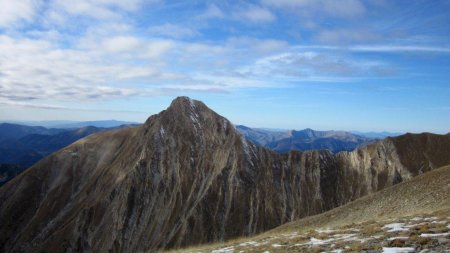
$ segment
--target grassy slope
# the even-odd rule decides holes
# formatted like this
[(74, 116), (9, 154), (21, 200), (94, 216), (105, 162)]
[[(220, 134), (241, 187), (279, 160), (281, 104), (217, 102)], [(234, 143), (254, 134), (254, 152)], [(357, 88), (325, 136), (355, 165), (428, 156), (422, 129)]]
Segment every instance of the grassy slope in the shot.
[(205, 252), (215, 249), (250, 241), (257, 241), (268, 237), (295, 232), (300, 233), (320, 228), (331, 228), (347, 226), (356, 223), (393, 219), (415, 215), (437, 212), (448, 214), (450, 213), (450, 166), (446, 166), (416, 177), (409, 181), (398, 184), (392, 187), (387, 188), (376, 193), (359, 199), (341, 207), (336, 208), (325, 213), (305, 218), (300, 220), (285, 224), (281, 226), (254, 237), (236, 239), (225, 243), (221, 243), (206, 245), (173, 251), (170, 252)]

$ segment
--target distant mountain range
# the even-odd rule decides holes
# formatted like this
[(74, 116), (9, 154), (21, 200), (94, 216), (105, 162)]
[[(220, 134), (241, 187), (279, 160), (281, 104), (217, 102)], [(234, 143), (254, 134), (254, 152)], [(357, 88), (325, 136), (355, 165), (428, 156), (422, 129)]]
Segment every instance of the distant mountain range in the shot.
[(0, 164), (13, 164), (18, 165), (21, 167), (29, 167), (39, 160), (48, 155), (74, 142), (79, 139), (87, 136), (91, 134), (105, 130), (107, 128), (100, 128), (91, 126), (74, 129), (66, 129), (46, 128), (38, 126), (27, 126), (15, 124), (3, 123), (0, 126)]
[(351, 133), (362, 136), (370, 138), (381, 139), (388, 137), (393, 137), (401, 135), (405, 133), (395, 132), (389, 132), (385, 131), (381, 132), (367, 132), (355, 131), (351, 131)]
[(48, 128), (68, 129), (69, 128), (71, 129), (84, 127), (91, 126), (102, 128), (111, 128), (118, 127), (124, 125), (138, 125), (141, 123), (125, 121), (111, 120), (87, 121), (61, 121), (55, 120), (53, 121), (6, 121), (2, 123), (8, 123), (16, 125), (34, 126), (38, 126)]
[(351, 151), (358, 147), (374, 142), (378, 138), (371, 138), (349, 132), (341, 131), (316, 131), (308, 128), (300, 131), (293, 130), (283, 131), (275, 131), (257, 128), (251, 128), (239, 125), (235, 127), (248, 139), (260, 146), (272, 149), (277, 152), (284, 153), (294, 150), (304, 151), (307, 150), (329, 150), (334, 153), (342, 151)]

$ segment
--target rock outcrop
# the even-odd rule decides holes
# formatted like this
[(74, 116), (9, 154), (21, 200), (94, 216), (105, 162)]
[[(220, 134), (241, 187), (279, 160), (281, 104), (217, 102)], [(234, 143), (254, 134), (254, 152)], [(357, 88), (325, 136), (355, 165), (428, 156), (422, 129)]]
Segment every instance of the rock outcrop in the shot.
[(450, 136), (427, 134), (402, 136), (383, 140), (351, 152), (342, 152), (334, 155), (328, 151), (292, 152), (282, 155), (256, 146), (240, 135), (229, 121), (214, 112), (200, 102), (181, 97), (174, 100), (168, 109), (150, 117), (143, 126), (99, 133), (80, 140), (44, 159), (0, 188), (0, 252), (140, 252), (220, 240), (257, 233), (298, 218), (320, 213), (424, 172), (450, 163)]

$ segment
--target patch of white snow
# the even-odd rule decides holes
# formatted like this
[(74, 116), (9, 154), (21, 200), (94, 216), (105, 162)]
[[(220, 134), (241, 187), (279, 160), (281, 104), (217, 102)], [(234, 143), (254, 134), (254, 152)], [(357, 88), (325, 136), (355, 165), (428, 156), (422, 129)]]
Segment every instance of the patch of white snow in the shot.
[(383, 247), (383, 253), (404, 253), (415, 252), (415, 248), (409, 247)]
[(228, 247), (227, 247), (215, 250), (212, 250), (211, 253), (233, 253), (234, 251), (234, 247), (232, 246)]
[(407, 237), (392, 237), (387, 239), (389, 240), (387, 241), (398, 240), (396, 239), (402, 240), (406, 240), (409, 238)]
[(337, 230), (334, 230), (330, 228), (323, 228), (321, 229), (317, 229), (316, 232), (321, 233), (332, 233), (336, 231)]
[(443, 236), (442, 237), (450, 235), (450, 233), (448, 232), (446, 233), (438, 233), (434, 234), (424, 233), (419, 236), (423, 237), (439, 237)]
[(392, 224), (387, 224), (383, 226), (383, 229), (387, 229), (387, 232), (392, 232), (403, 231), (407, 231), (410, 229), (406, 228), (404, 223), (390, 223)]
[(242, 247), (245, 246), (253, 246), (258, 245), (258, 243), (254, 241), (247, 241), (249, 242), (245, 242), (238, 245)]

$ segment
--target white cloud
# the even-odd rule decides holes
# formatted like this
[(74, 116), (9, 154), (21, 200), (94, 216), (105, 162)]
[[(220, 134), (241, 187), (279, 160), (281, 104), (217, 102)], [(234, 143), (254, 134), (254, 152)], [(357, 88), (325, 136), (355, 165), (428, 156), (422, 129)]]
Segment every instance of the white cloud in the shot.
[(243, 19), (254, 23), (258, 23), (271, 22), (276, 20), (276, 17), (267, 9), (257, 6), (250, 6), (250, 7), (236, 11), (234, 14), (235, 15), (237, 19)]
[(219, 8), (216, 4), (212, 4), (208, 6), (205, 12), (198, 16), (198, 18), (203, 19), (210, 19), (214, 18), (225, 19), (232, 19), (243, 22), (258, 23), (265, 23), (272, 22), (276, 20), (276, 16), (267, 8), (252, 4), (244, 4), (232, 6), (227, 6), (223, 9)]
[(43, 103), (33, 103), (17, 101), (4, 101), (0, 99), (0, 105), (8, 106), (25, 108), (40, 109), (58, 110), (71, 111), (86, 111), (103, 112), (124, 113), (147, 113), (142, 111), (128, 110), (118, 110), (96, 109), (86, 108), (76, 107), (62, 106), (62, 105)]
[(361, 44), (363, 45), (344, 46), (326, 45), (297, 46), (292, 47), (298, 50), (321, 50), (340, 51), (363, 52), (368, 52), (391, 53), (450, 53), (450, 47), (428, 46), (407, 45), (377, 44), (367, 45)]
[(299, 11), (300, 13), (304, 13), (321, 12), (326, 14), (330, 16), (344, 18), (351, 18), (358, 17), (364, 14), (366, 10), (363, 3), (359, 0), (338, 0), (340, 1), (332, 0), (264, 0), (260, 1), (265, 5), (270, 6), (281, 8), (289, 9), (293, 11)]
[(254, 45), (256, 50), (264, 52), (271, 52), (280, 50), (286, 47), (287, 47), (288, 44), (286, 42), (278, 40), (268, 39), (269, 40), (264, 40), (260, 41)]
[(161, 36), (165, 36), (177, 39), (188, 37), (192, 37), (200, 35), (200, 34), (197, 30), (189, 28), (184, 26), (167, 23), (159, 26), (154, 26), (149, 28), (149, 32), (153, 35)]
[(225, 16), (225, 15), (221, 9), (216, 5), (214, 4), (210, 4), (206, 10), (205, 12), (198, 16), (199, 18), (203, 19), (220, 18), (224, 18)]
[[(98, 43), (93, 43), (89, 46), (66, 48), (58, 46), (57, 42), (45, 40), (46, 35), (37, 34), (35, 39), (19, 39), (0, 34), (0, 91), (0, 101), (14, 105), (14, 101), (22, 103), (29, 101), (50, 101), (78, 101), (111, 99), (134, 96), (154, 96), (171, 94), (186, 91), (213, 92), (223, 92), (227, 89), (218, 86), (216, 81), (206, 80), (199, 80), (194, 77), (197, 66), (193, 63), (200, 57), (208, 63), (210, 59), (201, 57), (223, 52), (224, 48), (205, 44), (178, 43), (168, 40), (153, 40), (149, 41), (128, 35), (118, 35), (104, 38)], [(172, 64), (167, 64), (164, 58), (167, 53), (176, 54), (169, 59), (174, 61), (184, 57), (186, 61), (172, 70)], [(176, 71), (179, 66), (193, 72)], [(94, 37), (82, 41), (86, 43), (99, 38)], [(204, 53), (209, 50), (209, 54)]]
[(88, 0), (80, 0), (76, 1), (64, 0), (55, 0), (53, 7), (62, 10), (71, 15), (89, 16), (89, 17), (98, 19), (117, 18), (118, 16), (114, 11), (110, 10), (107, 6), (97, 3), (92, 2)]
[(160, 58), (164, 55), (170, 50), (175, 47), (175, 43), (173, 41), (167, 40), (156, 40), (158, 41), (153, 41), (146, 43), (147, 48), (144, 52), (144, 55), (149, 58), (156, 59)]
[(333, 0), (325, 0), (324, 2), (323, 0), (324, 11), (330, 15), (339, 17), (344, 18), (349, 18), (358, 17), (364, 14), (365, 12), (365, 8), (363, 4), (358, 0), (341, 0), (337, 1)]
[(367, 30), (357, 29), (338, 29), (336, 30), (323, 30), (318, 33), (315, 38), (319, 41), (324, 43), (335, 44), (361, 43), (362, 42), (372, 42), (377, 41), (382, 39), (382, 35)]
[(120, 52), (125, 52), (136, 49), (137, 48), (141, 46), (141, 41), (138, 39), (134, 37), (130, 36), (115, 36), (117, 37), (113, 37), (105, 39), (102, 43), (102, 45), (107, 51), (115, 53)]
[(316, 0), (262, 0), (262, 3), (268, 5), (270, 5), (278, 7), (294, 7), (303, 6), (311, 4), (315, 1), (318, 1)]
[[(95, 19), (117, 19), (121, 17), (123, 12), (133, 12), (138, 10), (144, 4), (144, 0), (130, 0), (126, 1), (118, 0), (79, 0), (75, 1), (67, 0), (53, 0), (51, 7), (49, 11), (49, 17), (62, 22), (66, 17), (60, 14), (65, 13), (73, 16), (88, 17)], [(147, 1), (146, 3), (150, 2), (155, 3), (159, 1)]]
[(394, 52), (403, 53), (407, 52), (412, 53), (418, 52), (425, 53), (450, 53), (450, 48), (448, 47), (427, 46), (405, 45), (369, 45), (367, 46), (354, 46), (349, 48), (349, 50), (355, 51), (368, 52), (389, 52), (396, 53)]
[(122, 80), (132, 80), (138, 78), (157, 78), (161, 71), (148, 65), (118, 62), (111, 59), (110, 55), (95, 51), (67, 49), (58, 48), (46, 41), (23, 39), (14, 39), (7, 36), (0, 36), (0, 56), (2, 60), (0, 64), (0, 96), (7, 99), (18, 100), (41, 99), (50, 98), (58, 100), (97, 99), (130, 96), (138, 93), (132, 88), (116, 87), (110, 84)]
[(280, 40), (270, 39), (260, 39), (249, 37), (232, 37), (227, 40), (227, 46), (233, 48), (239, 49), (244, 48), (250, 53), (254, 52), (260, 55), (263, 53), (271, 53), (279, 51), (288, 48), (288, 43), (284, 41)]
[(19, 22), (23, 21), (27, 22), (31, 22), (33, 19), (39, 6), (39, 2), (34, 0), (0, 0), (0, 27), (4, 27), (7, 28), (18, 23)]
[[(144, 4), (144, 0), (129, 0), (125, 1), (121, 0), (96, 0), (92, 1), (89, 1), (93, 4), (95, 3), (100, 5), (107, 6), (115, 7), (128, 11), (134, 11)], [(160, 1), (156, 0), (151, 1), (147, 0), (147, 3), (151, 2), (156, 3)]]
[(236, 72), (246, 77), (253, 78), (257, 77), (263, 79), (279, 80), (302, 81), (334, 82), (347, 81), (353, 78), (360, 78), (376, 76), (385, 76), (389, 74), (388, 71), (392, 69), (391, 74), (395, 73), (392, 67), (382, 62), (367, 61), (351, 59), (351, 58), (334, 54), (311, 51), (305, 51), (297, 52), (292, 50), (286, 52), (265, 57), (258, 59), (252, 64), (241, 68)]

